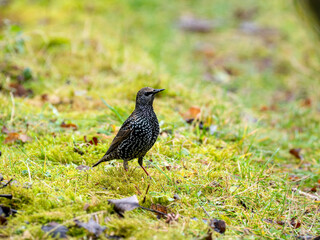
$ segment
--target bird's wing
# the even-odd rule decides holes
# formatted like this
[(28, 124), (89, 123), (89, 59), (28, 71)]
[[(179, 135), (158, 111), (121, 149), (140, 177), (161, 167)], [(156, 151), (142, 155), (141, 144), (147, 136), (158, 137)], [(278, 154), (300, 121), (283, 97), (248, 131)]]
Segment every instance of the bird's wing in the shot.
[(131, 115), (123, 124), (120, 129), (116, 136), (113, 140), (108, 150), (105, 155), (107, 155), (109, 154), (119, 146), (119, 144), (129, 137), (131, 133), (134, 129), (134, 117), (130, 117), (134, 115)]

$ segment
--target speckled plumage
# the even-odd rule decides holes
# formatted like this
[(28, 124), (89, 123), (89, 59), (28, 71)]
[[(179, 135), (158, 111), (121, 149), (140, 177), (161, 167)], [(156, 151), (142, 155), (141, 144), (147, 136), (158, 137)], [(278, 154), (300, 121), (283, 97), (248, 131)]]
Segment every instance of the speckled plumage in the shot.
[(155, 94), (165, 89), (155, 89), (148, 87), (141, 89), (137, 94), (136, 101), (136, 105), (135, 109), (125, 122), (124, 122), (105, 155), (95, 165), (94, 163), (93, 168), (103, 162), (115, 159), (122, 159), (124, 162), (124, 167), (127, 171), (128, 166), (127, 162), (138, 157), (138, 162), (148, 176), (149, 175), (143, 166), (143, 158), (155, 143), (159, 134), (159, 125), (157, 117), (153, 109), (153, 102)]

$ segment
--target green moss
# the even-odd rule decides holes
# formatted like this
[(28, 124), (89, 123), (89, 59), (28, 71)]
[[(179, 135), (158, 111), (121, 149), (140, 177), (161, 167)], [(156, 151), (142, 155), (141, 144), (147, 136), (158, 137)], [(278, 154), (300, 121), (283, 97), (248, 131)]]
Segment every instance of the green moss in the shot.
[[(320, 234), (319, 217), (317, 202), (291, 191), (294, 186), (303, 190), (316, 186), (319, 179), (319, 99), (317, 78), (319, 57), (316, 53), (316, 45), (311, 41), (289, 2), (274, 0), (261, 3), (250, 0), (243, 1), (240, 6), (238, 1), (204, 0), (199, 2), (181, 1), (96, 1), (86, 2), (57, 0), (53, 3), (46, 1), (9, 1), (9, 5), (0, 9), (1, 16), (12, 21), (0, 26), (0, 89), (0, 125), (32, 137), (32, 142), (5, 144), (6, 133), (0, 133), (0, 144), (1, 157), (0, 172), (7, 181), (14, 177), (15, 185), (0, 189), (1, 194), (13, 194), (13, 200), (1, 199), (1, 203), (17, 210), (18, 214), (8, 219), (8, 225), (0, 229), (0, 234), (16, 239), (25, 238), (43, 239), (48, 237), (40, 228), (53, 220), (69, 227), (68, 237), (78, 239), (89, 234), (86, 230), (75, 227), (74, 216), (87, 222), (95, 211), (100, 224), (107, 227), (106, 234), (113, 236), (121, 236), (128, 239), (204, 239), (208, 234), (208, 225), (202, 221), (208, 218), (202, 207), (214, 218), (223, 219), (227, 224), (227, 232), (223, 235), (213, 232), (213, 238), (288, 239), (304, 235), (316, 236)], [(134, 108), (136, 90), (145, 86), (166, 88), (165, 92), (156, 99), (154, 107), (165, 133), (160, 135), (157, 142), (144, 160), (152, 179), (146, 177), (136, 160), (130, 162), (130, 171), (124, 172), (121, 160), (109, 162), (87, 171), (80, 171), (75, 168), (80, 165), (91, 166), (104, 154), (121, 123), (120, 118), (126, 118)], [(168, 206), (169, 211), (181, 215), (177, 222), (168, 224), (154, 214), (138, 208), (125, 214), (125, 218), (119, 218), (107, 200), (126, 197), (137, 194), (141, 204), (147, 208), (156, 203)], [(252, 22), (278, 29), (273, 38), (257, 34), (244, 34), (238, 29), (239, 21), (233, 15), (239, 6), (245, 10), (250, 6), (259, 8)], [(200, 18), (221, 19), (221, 25), (209, 34), (192, 34), (181, 31), (176, 24), (181, 15), (190, 13)], [(214, 133), (186, 123), (182, 116), (193, 105), (201, 107), (204, 127), (217, 126)], [(17, 82), (21, 74), (25, 79), (24, 86), (33, 90), (34, 95), (24, 98), (10, 96), (10, 83)], [(295, 230), (288, 225), (268, 224), (265, 219), (290, 222), (293, 217), (302, 225)], [(303, 160), (296, 159), (288, 153), (290, 148), (302, 148)], [(76, 124), (77, 130), (61, 128), (61, 122)], [(96, 136), (99, 141), (98, 145), (86, 144), (84, 136), (89, 141)], [(204, 81), (204, 74), (212, 74), (213, 81)], [(145, 202), (141, 203), (149, 183), (150, 188)], [(42, 94), (48, 94), (48, 102), (43, 100)], [(173, 200), (174, 193), (180, 196), (180, 200)], [(75, 147), (83, 151), (83, 156), (75, 151)], [(116, 110), (111, 111), (101, 99)]]

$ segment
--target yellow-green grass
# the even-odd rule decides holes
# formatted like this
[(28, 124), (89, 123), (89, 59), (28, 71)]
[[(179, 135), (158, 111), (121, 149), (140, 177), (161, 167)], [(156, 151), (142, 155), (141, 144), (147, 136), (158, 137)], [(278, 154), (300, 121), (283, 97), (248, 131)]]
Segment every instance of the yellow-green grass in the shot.
[[(6, 133), (0, 133), (1, 150), (0, 172), (6, 180), (13, 179), (17, 181), (0, 192), (13, 194), (13, 200), (1, 199), (1, 203), (19, 211), (0, 231), (3, 237), (43, 239), (48, 237), (40, 228), (53, 220), (70, 228), (67, 236), (76, 239), (87, 234), (85, 230), (76, 228), (73, 218), (77, 217), (86, 222), (96, 211), (100, 224), (107, 227), (105, 233), (132, 239), (204, 239), (208, 232), (208, 226), (202, 219), (207, 219), (203, 206), (211, 217), (224, 220), (228, 225), (224, 236), (215, 232), (213, 238), (276, 239), (292, 239), (298, 236), (316, 236), (320, 234), (319, 202), (291, 190), (295, 186), (303, 191), (316, 185), (320, 175), (319, 124), (318, 63), (317, 44), (297, 15), (291, 1), (279, 0), (259, 2), (251, 0), (241, 1), (204, 0), (200, 1), (143, 1), (139, 0), (119, 1), (26, 1), (12, 1), (0, 9), (1, 20), (6, 19), (0, 28), (0, 82), (2, 86), (0, 93), (0, 123), (10, 130), (16, 130), (31, 136), (32, 142), (4, 144)], [(153, 103), (164, 133), (160, 135), (156, 144), (148, 154), (144, 162), (153, 179), (148, 179), (136, 160), (130, 162), (130, 172), (123, 171), (122, 161), (114, 161), (86, 171), (76, 170), (77, 165), (91, 166), (105, 153), (117, 129), (133, 109), (136, 91), (145, 86), (167, 88)], [(158, 203), (169, 207), (169, 211), (182, 215), (177, 222), (169, 224), (152, 213), (137, 209), (126, 213), (124, 219), (120, 219), (108, 203), (109, 198), (123, 198), (137, 194), (141, 203), (149, 183), (150, 189), (143, 207)], [(242, 22), (234, 17), (234, 12), (240, 9), (252, 9), (256, 7), (258, 11), (251, 21), (272, 28), (272, 37), (243, 33), (238, 29)], [(208, 34), (187, 33), (178, 28), (179, 17), (189, 14), (219, 22), (218, 26)], [(33, 91), (33, 95), (26, 98), (11, 97), (8, 87), (27, 67), (34, 77), (22, 84)], [(185, 114), (191, 106), (200, 106), (202, 119), (207, 127), (216, 126), (217, 130), (213, 133), (187, 124), (180, 113)], [(296, 159), (288, 153), (291, 148), (302, 148), (303, 160)], [(302, 225), (295, 229), (290, 224), (280, 225), (266, 220), (290, 222), (293, 218)], [(78, 125), (76, 131), (59, 127), (63, 121)], [(99, 140), (98, 145), (85, 145), (84, 136), (89, 140), (96, 135)], [(208, 67), (217, 81), (206, 81), (204, 77)], [(42, 94), (49, 95), (49, 103), (41, 100)], [(74, 151), (75, 146), (85, 153), (81, 155)], [(182, 200), (172, 199), (175, 192)], [(224, 69), (230, 69), (235, 73), (230, 75)], [(311, 99), (311, 105), (305, 104), (306, 99)], [(111, 110), (104, 101), (116, 110)], [(86, 203), (90, 208), (84, 210)]]

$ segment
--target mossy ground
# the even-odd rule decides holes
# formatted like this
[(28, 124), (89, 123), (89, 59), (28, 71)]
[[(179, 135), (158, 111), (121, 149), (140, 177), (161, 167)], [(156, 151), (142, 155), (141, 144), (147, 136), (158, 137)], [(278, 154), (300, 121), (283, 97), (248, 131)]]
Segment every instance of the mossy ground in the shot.
[[(35, 1), (11, 1), (1, 7), (0, 52), (1, 60), (0, 123), (10, 129), (18, 130), (29, 135), (33, 141), (25, 143), (3, 144), (7, 134), (0, 134), (2, 156), (0, 172), (7, 180), (13, 178), (17, 181), (14, 185), (2, 189), (0, 193), (13, 193), (14, 199), (0, 201), (19, 211), (0, 231), (2, 237), (42, 239), (47, 237), (40, 227), (53, 220), (70, 227), (69, 237), (77, 239), (87, 233), (74, 227), (73, 217), (83, 216), (80, 220), (87, 221), (91, 213), (98, 212), (99, 223), (107, 227), (106, 233), (132, 239), (204, 239), (209, 227), (201, 220), (207, 217), (202, 208), (206, 209), (212, 218), (223, 219), (227, 224), (227, 233), (213, 237), (232, 239), (291, 239), (297, 236), (316, 236), (320, 234), (319, 203), (292, 190), (294, 186), (302, 190), (315, 186), (320, 179), (319, 72), (319, 55), (315, 41), (297, 15), (292, 3), (284, 0), (260, 1), (213, 0), (191, 1), (143, 1), (139, 0), (119, 1), (79, 1), (75, 0)], [(115, 111), (123, 118), (127, 117), (134, 107), (136, 91), (145, 86), (167, 88), (156, 100), (154, 106), (163, 130), (167, 130), (144, 159), (153, 180), (148, 179), (135, 161), (130, 162), (130, 172), (124, 172), (121, 161), (115, 161), (87, 171), (80, 171), (75, 168), (80, 164), (92, 166), (105, 152), (121, 122)], [(137, 209), (126, 213), (124, 219), (120, 219), (106, 202), (111, 198), (122, 198), (137, 194), (140, 202), (149, 183), (151, 187), (144, 206), (149, 207), (153, 202), (169, 206), (170, 211), (182, 215), (177, 222), (167, 224), (152, 213)], [(217, 28), (209, 34), (185, 33), (178, 28), (177, 20), (187, 13), (197, 17), (218, 20)], [(262, 32), (247, 34), (239, 30), (240, 20), (235, 17), (237, 9), (254, 9), (258, 11), (251, 21), (271, 28), (267, 35)], [(207, 126), (214, 125), (218, 128), (214, 134), (187, 124), (178, 112), (185, 113), (194, 105), (202, 107), (202, 120)], [(8, 87), (25, 68), (33, 77), (22, 84), (33, 91), (33, 95), (26, 98), (10, 97)], [(290, 222), (293, 217), (302, 225), (297, 229), (287, 224), (268, 223), (265, 219)], [(296, 159), (288, 153), (290, 148), (302, 148), (303, 160)], [(98, 145), (84, 145), (84, 135), (89, 140), (96, 135), (99, 140)], [(59, 127), (63, 121), (78, 125), (77, 131)], [(81, 156), (73, 150), (75, 145), (85, 153)], [(41, 101), (43, 93), (54, 100)], [(103, 99), (116, 110), (112, 111), (104, 104)], [(172, 200), (176, 192), (182, 200)], [(205, 80), (204, 75), (212, 77), (212, 81)], [(85, 203), (91, 206), (84, 211)], [(30, 183), (32, 188), (23, 187)]]

